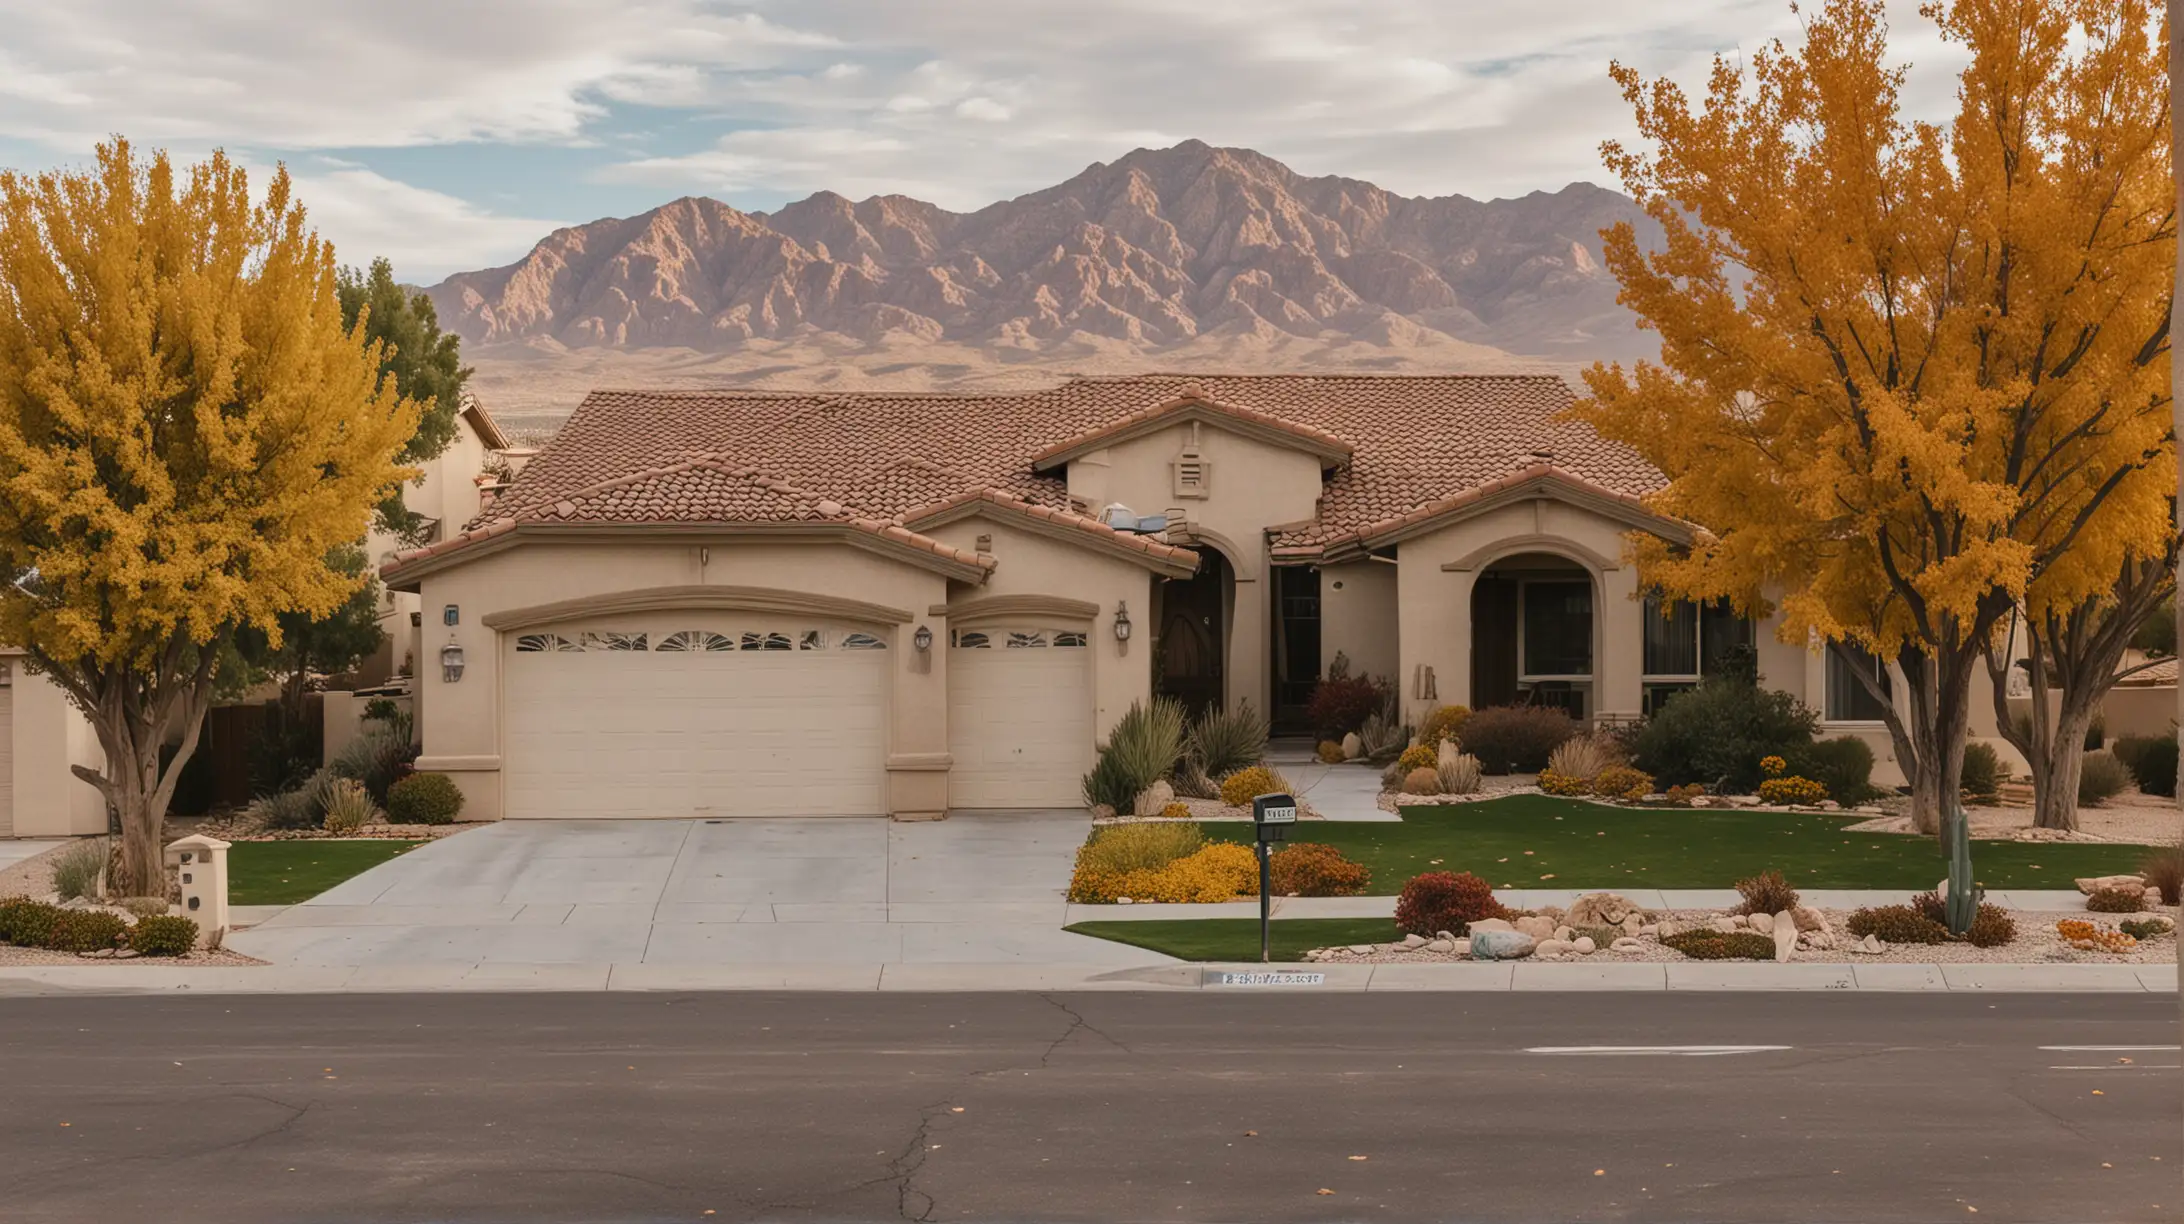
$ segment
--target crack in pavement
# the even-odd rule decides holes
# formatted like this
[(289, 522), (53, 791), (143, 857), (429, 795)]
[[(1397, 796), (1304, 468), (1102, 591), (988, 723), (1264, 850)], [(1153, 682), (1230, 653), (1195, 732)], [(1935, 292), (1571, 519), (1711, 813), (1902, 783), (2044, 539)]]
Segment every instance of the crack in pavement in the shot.
[(1080, 1013), (1050, 994), (1040, 993), (1039, 998), (1070, 1017), (1070, 1026), (1048, 1046), (1041, 1056), (1039, 1064), (1042, 1069), (1048, 1067), (1053, 1056), (1058, 1050), (1080, 1031), (1090, 1032), (1125, 1053), (1131, 1052), (1128, 1046), (1087, 1021)]

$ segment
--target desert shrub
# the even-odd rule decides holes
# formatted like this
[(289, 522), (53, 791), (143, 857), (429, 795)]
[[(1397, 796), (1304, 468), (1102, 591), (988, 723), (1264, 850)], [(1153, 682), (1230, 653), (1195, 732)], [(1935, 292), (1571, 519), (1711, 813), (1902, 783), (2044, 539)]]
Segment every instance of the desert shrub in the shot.
[(1410, 739), (1410, 732), (1393, 706), (1394, 695), (1391, 689), (1389, 710), (1369, 716), (1359, 732), (1362, 754), (1367, 760), (1376, 763), (1392, 760), (1404, 750)]
[(55, 890), (63, 900), (75, 898), (97, 899), (99, 892), (99, 880), (108, 863), (111, 849), (106, 838), (97, 837), (74, 842), (57, 855), (52, 864), (52, 877)]
[(1438, 754), (1436, 749), (1422, 743), (1405, 749), (1396, 760), (1396, 764), (1404, 769), (1406, 773), (1415, 769), (1435, 767), (1438, 761)]
[(2176, 734), (2157, 737), (2126, 736), (2117, 738), (2110, 750), (2130, 771), (2139, 789), (2146, 794), (2167, 797), (2175, 797), (2178, 772), (2178, 743)]
[(1550, 752), (1546, 769), (1566, 777), (1589, 780), (1608, 769), (1623, 764), (1623, 758), (1614, 741), (1603, 735), (1578, 735), (1560, 744)]
[(2184, 840), (2179, 845), (2152, 850), (2141, 863), (2140, 872), (2146, 886), (2158, 890), (2163, 903), (2169, 905), (2180, 905), (2180, 894), (2184, 894)]
[(1591, 780), (1590, 787), (1593, 794), (1604, 797), (1634, 801), (1642, 799), (1654, 791), (1654, 780), (1652, 776), (1636, 768), (1624, 765), (1614, 765), (1602, 771)]
[(1346, 660), (1339, 667), (1331, 665), (1327, 677), (1317, 682), (1307, 703), (1307, 717), (1318, 738), (1340, 740), (1344, 735), (1361, 731), (1367, 719), (1384, 708), (1391, 690), (1387, 681), (1362, 675), (1348, 675)]
[(2097, 712), (2088, 723), (2082, 743), (2083, 751), (2089, 753), (2102, 750), (2106, 743), (2105, 718)]
[(2174, 929), (2166, 919), (2157, 917), (2146, 919), (2127, 919), (2118, 923), (2118, 929), (2137, 940), (2150, 940), (2170, 934)]
[(1682, 785), (1669, 787), (1664, 793), (1668, 802), (1680, 806), (1690, 806), (1692, 801), (1706, 794), (1705, 786), (1695, 783), (1690, 783)]
[(1462, 728), (1470, 716), (1470, 709), (1461, 705), (1435, 706), (1428, 712), (1419, 729), (1420, 742), (1437, 748), (1445, 741), (1454, 740), (1460, 742)]
[(1464, 934), (1472, 921), (1504, 917), (1507, 912), (1493, 896), (1491, 884), (1468, 872), (1433, 872), (1419, 875), (1407, 882), (1400, 893), (1395, 918), (1398, 932), (1431, 937), (1444, 930), (1459, 935)]
[(1691, 959), (1704, 960), (1744, 959), (1749, 960), (1773, 960), (1776, 954), (1775, 942), (1771, 937), (1750, 931), (1721, 932), (1705, 928), (1658, 936), (1659, 942)]
[(51, 950), (84, 954), (111, 950), (123, 945), (129, 925), (120, 916), (104, 910), (73, 910), (63, 908), (56, 914), (41, 946)]
[(1759, 797), (1765, 802), (1777, 804), (1809, 804), (1821, 802), (1829, 797), (1826, 788), (1817, 781), (1798, 776), (1788, 776), (1762, 779), (1758, 789)]
[(58, 915), (64, 912), (57, 906), (20, 895), (0, 900), (0, 942), (23, 947), (42, 947)]
[(1945, 924), (1926, 916), (1910, 905), (1890, 905), (1886, 906), (1860, 908), (1849, 916), (1845, 926), (1852, 937), (1861, 939), (1870, 934), (1887, 943), (1921, 944), (1938, 944), (1950, 942), (1950, 935)]
[(1584, 796), (1592, 793), (1592, 782), (1590, 778), (1566, 775), (1550, 767), (1538, 774), (1538, 785), (1545, 794), (1563, 796)]
[(1607, 949), (1616, 939), (1625, 937), (1626, 933), (1621, 927), (1598, 925), (1572, 926), (1573, 939), (1581, 937), (1590, 938), (1595, 942), (1596, 949)]
[(328, 766), (336, 776), (357, 781), (363, 785), (374, 804), (383, 804), (390, 788), (409, 773), (419, 750), (410, 740), (410, 721), (407, 715), (399, 714), (380, 725), (375, 725), (349, 742)]
[(1077, 853), (1068, 899), (1079, 903), (1106, 903), (1116, 899), (1122, 881), (1130, 875), (1160, 868), (1205, 848), (1204, 830), (1196, 823), (1115, 825), (1095, 829)]
[(1759, 913), (1775, 914), (1795, 908), (1799, 903), (1799, 893), (1778, 870), (1771, 869), (1758, 875), (1738, 880), (1734, 885), (1743, 900), (1732, 912), (1749, 915)]
[(1794, 751), (1786, 767), (1795, 774), (1811, 779), (1823, 786), (1829, 796), (1846, 805), (1860, 803), (1877, 793), (1870, 780), (1875, 758), (1871, 746), (1856, 736), (1841, 736), (1832, 739), (1818, 740)]
[(1713, 676), (1662, 705), (1636, 732), (1632, 747), (1633, 763), (1669, 786), (1698, 782), (1729, 792), (1747, 793), (1756, 789), (1761, 778), (1760, 761), (1767, 756), (1793, 757), (1812, 744), (1819, 721), (1813, 711), (1790, 694), (1762, 687), (1739, 675)]
[(1385, 793), (1399, 792), (1407, 772), (1396, 762), (1392, 762), (1382, 771), (1380, 790)]
[[(2015, 920), (2001, 907), (1992, 903), (1980, 903), (1976, 910), (1973, 924), (1962, 938), (1963, 942), (1982, 948), (2002, 946), (2016, 937)], [(1924, 919), (1947, 930), (1946, 899), (1937, 890), (1928, 890), (1911, 898), (1909, 908)]]
[(1990, 743), (1971, 741), (1965, 744), (1960, 780), (1960, 788), (1964, 794), (1981, 799), (1990, 799), (1998, 795), (2001, 784), (2007, 777), (1998, 752)]
[(2088, 911), (2103, 913), (2138, 913), (2145, 909), (2144, 898), (2144, 889), (2125, 886), (2099, 890), (2087, 896), (2085, 906)]
[(1208, 844), (1198, 851), (1158, 867), (1135, 870), (1121, 877), (1115, 885), (1115, 895), (1139, 902), (1170, 903), (1210, 903), (1226, 901), (1241, 895), (1257, 895), (1258, 857), (1252, 848), (1229, 842)]
[(2133, 950), (2137, 944), (2137, 938), (2126, 931), (2107, 929), (2087, 920), (2067, 919), (2056, 922), (2057, 933), (2073, 946), (2082, 950), (2123, 953)]
[(1219, 797), (1218, 784), (1196, 763), (1187, 759), (1180, 763), (1170, 776), (1171, 787), (1179, 798), (1215, 799)]
[(1182, 706), (1171, 699), (1156, 697), (1149, 703), (1135, 701), (1114, 726), (1091, 771), (1083, 781), (1083, 794), (1089, 806), (1105, 805), (1119, 812), (1129, 812), (1138, 794), (1173, 771), (1186, 753), (1186, 718)]
[(122, 898), (115, 903), (135, 917), (162, 916), (166, 914), (170, 903), (163, 897), (137, 896)]
[(1435, 768), (1440, 780), (1441, 794), (1472, 794), (1480, 791), (1482, 769), (1476, 756), (1460, 752), (1454, 740), (1442, 740), (1438, 746)]
[(1172, 820), (1187, 820), (1192, 814), (1187, 804), (1180, 802), (1171, 802), (1163, 806), (1159, 814), (1163, 819)]
[(1543, 706), (1501, 706), (1478, 710), (1465, 721), (1462, 739), (1464, 749), (1478, 758), (1488, 773), (1537, 772), (1546, 767), (1553, 750), (1579, 733), (1578, 725), (1561, 709)]
[(403, 824), (444, 825), (453, 823), (463, 806), (464, 796), (458, 786), (443, 773), (418, 773), (402, 779), (388, 790), (387, 811), (390, 821)]
[(380, 814), (369, 793), (361, 782), (349, 779), (339, 779), (328, 789), (323, 824), (327, 832), (342, 835), (354, 833)]
[(1203, 771), (1214, 776), (1221, 776), (1260, 762), (1264, 756), (1269, 730), (1268, 720), (1245, 701), (1228, 710), (1207, 709), (1191, 725), (1187, 733), (1187, 752)]
[(187, 955), (194, 947), (199, 934), (199, 927), (193, 920), (182, 916), (155, 915), (140, 918), (127, 934), (127, 946), (142, 956), (177, 957)]
[(1273, 853), (1269, 861), (1271, 892), (1279, 896), (1325, 897), (1364, 895), (1370, 885), (1370, 871), (1365, 865), (1346, 859), (1336, 847), (1320, 843), (1299, 842), (1289, 844)]
[(1331, 740), (1323, 740), (1317, 745), (1316, 754), (1321, 762), (1328, 764), (1341, 764), (1347, 759), (1341, 744)]
[(2130, 772), (2113, 754), (2105, 751), (2087, 752), (2082, 758), (2077, 800), (2081, 806), (2098, 806), (2127, 789), (2132, 781)]
[(317, 827), (321, 816), (311, 783), (307, 781), (302, 787), (274, 794), (262, 795), (251, 802), (245, 813), (245, 819), (260, 830), (297, 830)]
[(1220, 783), (1220, 796), (1224, 804), (1233, 807), (1249, 807), (1253, 799), (1260, 795), (1289, 792), (1289, 784), (1276, 772), (1266, 766), (1253, 766), (1229, 775)]
[(1439, 774), (1437, 769), (1429, 767), (1420, 767), (1411, 770), (1405, 774), (1401, 787), (1402, 793), (1412, 795), (1427, 796), (1440, 794)]

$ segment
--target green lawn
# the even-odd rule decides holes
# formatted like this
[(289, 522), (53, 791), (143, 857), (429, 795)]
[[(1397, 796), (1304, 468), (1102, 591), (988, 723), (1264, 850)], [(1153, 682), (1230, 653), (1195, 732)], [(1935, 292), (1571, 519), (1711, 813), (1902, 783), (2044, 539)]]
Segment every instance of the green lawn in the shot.
[[(1500, 888), (1584, 889), (1622, 887), (1690, 889), (1731, 887), (1735, 880), (1777, 868), (1795, 885), (1817, 888), (1925, 889), (1946, 876), (1946, 861), (1935, 840), (1891, 834), (1855, 834), (1843, 830), (1863, 818), (1823, 813), (1750, 812), (1731, 809), (1625, 809), (1542, 795), (1521, 795), (1471, 804), (1405, 807), (1402, 823), (1316, 821), (1294, 827), (1293, 840), (1329, 843), (1373, 871), (1372, 893), (1392, 896), (1411, 876), (1434, 870), (1471, 871)], [(1974, 841), (1975, 875), (1988, 888), (2070, 888), (2074, 877), (2136, 871), (2148, 846)], [(1208, 838), (1249, 843), (1253, 833), (1248, 823), (1205, 824)]]
[[(1191, 961), (1257, 961), (1260, 955), (1259, 926), (1256, 918), (1081, 922), (1064, 928), (1069, 931), (1123, 943)], [(1270, 954), (1274, 961), (1298, 961), (1305, 950), (1322, 947), (1387, 941), (1394, 937), (1393, 921), (1387, 917), (1356, 919), (1276, 919), (1270, 926)]]
[(230, 904), (236, 905), (270, 905), (299, 903), (423, 843), (418, 840), (373, 839), (369, 840), (306, 840), (235, 843), (228, 852)]

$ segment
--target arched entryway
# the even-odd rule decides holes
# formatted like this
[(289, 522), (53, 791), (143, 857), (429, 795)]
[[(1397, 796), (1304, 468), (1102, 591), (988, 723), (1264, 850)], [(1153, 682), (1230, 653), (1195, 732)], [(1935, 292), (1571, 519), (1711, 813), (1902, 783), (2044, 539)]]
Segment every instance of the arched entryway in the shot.
[(1543, 552), (1526, 552), (1497, 560), (1479, 573), (1473, 585), (1471, 614), (1472, 638), (1472, 708), (1519, 704), (1551, 705), (1567, 710), (1574, 718), (1587, 719), (1596, 711), (1598, 593), (1591, 570), (1567, 558)]
[(1217, 548), (1199, 548), (1199, 567), (1191, 578), (1158, 583), (1155, 592), (1154, 693), (1178, 700), (1191, 715), (1223, 707), (1233, 592), (1233, 570)]

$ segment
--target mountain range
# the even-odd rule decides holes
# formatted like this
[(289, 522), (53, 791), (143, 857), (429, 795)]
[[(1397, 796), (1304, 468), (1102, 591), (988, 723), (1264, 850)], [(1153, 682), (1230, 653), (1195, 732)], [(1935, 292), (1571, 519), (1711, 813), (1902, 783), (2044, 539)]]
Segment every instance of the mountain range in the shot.
[(1653, 353), (1651, 338), (1616, 301), (1616, 283), (1602, 265), (1600, 230), (1628, 221), (1651, 246), (1660, 230), (1627, 196), (1582, 182), (1509, 200), (1400, 196), (1358, 179), (1303, 176), (1260, 152), (1189, 142), (1093, 165), (1061, 184), (962, 214), (898, 194), (855, 201), (824, 191), (771, 212), (743, 212), (715, 199), (688, 196), (636, 216), (557, 229), (514, 265), (454, 275), (429, 290), (444, 325), (462, 335), (481, 396), (520, 427), (550, 427), (594, 383), (824, 388), (1021, 386), (1076, 374), (1148, 369), (1458, 371), (1559, 370)]

